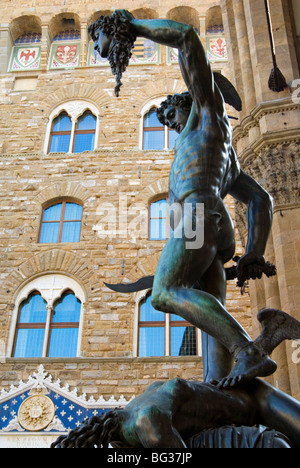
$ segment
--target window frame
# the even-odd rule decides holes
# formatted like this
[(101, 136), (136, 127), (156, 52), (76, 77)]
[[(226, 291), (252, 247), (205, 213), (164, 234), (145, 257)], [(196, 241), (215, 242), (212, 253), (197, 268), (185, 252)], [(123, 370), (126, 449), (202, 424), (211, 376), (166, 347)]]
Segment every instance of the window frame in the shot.
[[(96, 135), (97, 120), (96, 116), (88, 109), (86, 110), (85, 110), (83, 114), (82, 114), (77, 118), (74, 130), (73, 135), (71, 133), (71, 140), (73, 137), (72, 149), (72, 153), (74, 153), (75, 146), (76, 140), (76, 136), (78, 135), (89, 134), (97, 136)], [(88, 113), (92, 115), (96, 118), (96, 124), (95, 129), (79, 130), (78, 129), (79, 119)], [(90, 151), (88, 150), (83, 150), (83, 152), (86, 151)], [(75, 154), (81, 154), (79, 153), (81, 152), (77, 153)], [(95, 142), (94, 145), (95, 147)]]
[(81, 351), (83, 328), (83, 324), (86, 307), (87, 298), (87, 294), (84, 288), (74, 279), (62, 273), (54, 273), (41, 275), (26, 284), (19, 290), (14, 299), (14, 307), (12, 314), (6, 354), (7, 358), (18, 359), (31, 359), (27, 358), (14, 357), (15, 346), (21, 309), (24, 302), (28, 300), (33, 293), (39, 294), (46, 303), (47, 315), (45, 324), (45, 331), (41, 359), (52, 359), (47, 356), (48, 352), (49, 331), (51, 316), (56, 305), (57, 301), (61, 300), (66, 292), (70, 292), (81, 302), (79, 320), (77, 346), (75, 354), (72, 358), (76, 358), (81, 356)]
[[(49, 138), (47, 154), (51, 154), (50, 151), (50, 149), (52, 141), (52, 137), (55, 135), (70, 135), (69, 150), (72, 140), (72, 127), (73, 127), (71, 118), (66, 111), (63, 111), (59, 113), (52, 121), (51, 129)], [(54, 126), (56, 118), (62, 115), (65, 115), (69, 117), (71, 121), (71, 130), (67, 131), (53, 131)]]
[[(171, 320), (171, 314), (164, 314), (164, 320), (156, 321), (140, 321), (142, 303), (151, 295), (152, 290), (149, 290), (138, 300), (137, 305), (137, 335), (136, 352), (136, 356), (140, 358), (170, 357), (174, 358), (191, 357), (196, 357), (200, 356), (199, 351), (201, 348), (199, 340), (199, 330), (187, 321), (183, 320)], [(172, 349), (171, 333), (173, 327), (192, 327), (196, 328), (196, 354), (192, 355), (182, 356), (178, 355), (173, 357), (171, 353)], [(164, 356), (140, 356), (140, 330), (141, 326), (147, 328), (153, 328), (162, 327), (164, 330)]]
[(139, 149), (143, 151), (174, 151), (169, 148), (170, 138), (170, 131), (173, 130), (166, 126), (162, 126), (162, 130), (164, 130), (164, 148), (158, 150), (144, 149), (144, 124), (146, 115), (153, 109), (156, 109), (160, 107), (161, 103), (167, 99), (167, 95), (156, 98), (153, 98), (144, 104), (140, 112), (140, 128)]
[[(80, 321), (78, 322), (53, 322), (53, 319), (57, 303), (61, 300), (63, 300), (64, 296), (68, 294), (73, 294), (76, 299), (76, 297), (74, 293), (71, 289), (66, 289), (62, 294), (60, 298), (56, 300), (51, 311), (50, 319), (49, 323), (47, 340), (46, 353), (46, 357), (49, 357), (50, 346), (51, 340), (51, 333), (53, 329), (58, 329), (71, 328), (78, 329), (78, 333), (79, 332), (80, 326)], [(82, 308), (82, 304), (81, 302), (81, 306)]]
[(148, 115), (149, 114), (157, 109), (158, 108), (154, 106), (152, 107), (151, 107), (149, 111), (144, 114), (143, 119), (143, 139), (142, 146), (144, 151), (161, 151), (159, 150), (145, 148), (145, 133), (148, 132), (163, 132), (164, 138), (164, 148), (160, 149), (162, 150), (166, 147), (166, 143), (165, 126), (162, 125), (158, 127), (146, 127), (145, 124), (145, 120)]
[[(170, 131), (174, 131), (167, 126), (163, 125), (159, 127), (145, 127), (145, 119), (148, 114), (152, 111), (157, 109), (159, 107), (154, 105), (148, 110), (148, 111), (144, 113), (142, 120), (143, 120), (143, 124), (142, 143), (142, 147), (143, 151), (163, 151), (165, 150), (172, 151), (172, 149), (170, 149)], [(149, 132), (151, 131), (157, 131), (164, 132), (164, 147), (160, 149), (148, 149), (144, 147), (145, 145), (145, 132)]]
[[(65, 198), (52, 201), (54, 200), (48, 202), (43, 206), (42, 211), (39, 230), (38, 239), (38, 244), (54, 244), (75, 243), (80, 242), (82, 228), (83, 212), (84, 208), (83, 204), (79, 201), (71, 198)], [(44, 223), (49, 224), (53, 223), (57, 223), (60, 222), (58, 238), (57, 242), (47, 242), (41, 243), (40, 241), (42, 232), (42, 228)], [(79, 240), (74, 242), (72, 241), (67, 241), (61, 242), (62, 235), (63, 231), (64, 223), (71, 222), (79, 222), (80, 221), (80, 225)], [(66, 203), (73, 203), (77, 205), (82, 207), (82, 211), (81, 220), (75, 219), (77, 220), (70, 220), (64, 221)], [(57, 204), (62, 204), (61, 217), (59, 221), (44, 221), (44, 214), (46, 209)]]
[[(43, 299), (41, 294), (38, 290), (34, 290), (25, 298), (21, 301), (18, 307), (18, 312), (17, 316), (15, 329), (14, 336), (12, 351), (12, 357), (16, 357), (13, 355), (15, 354), (18, 334), (18, 331), (22, 329), (31, 329), (29, 330), (38, 329), (44, 329), (44, 334), (43, 343), (45, 340), (45, 336), (47, 321), (47, 313), (45, 322), (26, 322), (20, 323), (20, 319), (22, 308), (24, 307), (24, 303), (33, 297), (38, 295), (39, 296)], [(47, 308), (47, 304), (45, 304), (46, 309)], [(43, 351), (43, 346), (42, 349)]]
[[(151, 217), (151, 206), (152, 204), (158, 202), (156, 201), (166, 200), (166, 204), (168, 201), (168, 195), (166, 194), (160, 194), (150, 200), (148, 204), (148, 240), (156, 242), (157, 241), (165, 241), (169, 239), (170, 235), (170, 222), (169, 218), (166, 212), (166, 218), (157, 218)], [(151, 222), (152, 219), (166, 219), (166, 238), (164, 239), (152, 239), (150, 238)]]
[[(65, 112), (71, 119), (72, 124), (71, 135), (68, 152), (63, 154), (69, 154), (73, 152), (74, 145), (75, 139), (75, 132), (78, 120), (82, 116), (89, 111), (96, 119), (95, 132), (94, 143), (94, 147), (90, 150), (83, 150), (86, 151), (95, 151), (97, 147), (98, 143), (99, 133), (99, 110), (95, 105), (85, 101), (81, 100), (72, 100), (64, 103), (55, 108), (48, 117), (48, 123), (46, 128), (44, 144), (43, 151), (45, 155), (50, 155), (54, 153), (49, 153), (51, 142), (51, 136), (55, 119), (62, 113)], [(80, 152), (75, 154), (81, 154)]]

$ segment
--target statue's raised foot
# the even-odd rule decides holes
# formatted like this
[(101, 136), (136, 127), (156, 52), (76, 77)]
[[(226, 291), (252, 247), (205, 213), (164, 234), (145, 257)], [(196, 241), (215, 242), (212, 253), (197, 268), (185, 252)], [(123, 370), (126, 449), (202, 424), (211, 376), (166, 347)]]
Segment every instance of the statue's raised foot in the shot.
[(263, 309), (258, 313), (257, 318), (262, 326), (262, 331), (258, 338), (252, 343), (247, 344), (235, 352), (235, 357), (236, 363), (233, 369), (229, 375), (221, 380), (212, 382), (220, 388), (233, 387), (245, 382), (252, 380), (257, 377), (266, 377), (276, 372), (277, 365), (269, 356), (278, 345), (285, 340), (291, 340), (300, 339), (300, 322), (288, 314), (280, 310), (274, 309)]
[(236, 355), (236, 363), (230, 374), (217, 383), (218, 388), (234, 387), (238, 385), (252, 380), (257, 377), (266, 377), (272, 374), (276, 371), (277, 367), (276, 363), (268, 356), (262, 354), (260, 350), (256, 347), (254, 343), (250, 343), (241, 349)]

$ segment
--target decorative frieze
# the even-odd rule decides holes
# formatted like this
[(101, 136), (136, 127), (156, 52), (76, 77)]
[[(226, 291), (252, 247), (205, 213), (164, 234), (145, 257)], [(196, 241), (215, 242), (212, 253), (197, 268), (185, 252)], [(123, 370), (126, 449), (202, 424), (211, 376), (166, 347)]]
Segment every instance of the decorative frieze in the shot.
[(48, 448), (52, 440), (59, 435), (77, 427), (85, 418), (101, 414), (112, 408), (123, 407), (130, 401), (121, 396), (117, 399), (113, 396), (107, 399), (101, 396), (97, 399), (93, 397), (87, 399), (86, 394), (79, 395), (76, 387), (71, 391), (68, 384), (62, 386), (60, 380), (53, 381), (52, 375), (45, 371), (41, 364), (36, 371), (31, 374), (26, 382), (20, 381), (18, 386), (11, 386), (8, 390), (0, 388), (0, 447), (5, 447), (5, 440), (9, 440), (6, 446), (15, 446), (18, 441), (14, 439), (27, 434), (26, 445), (31, 444), (36, 445), (38, 438), (28, 440), (29, 434), (33, 436), (37, 433), (46, 440), (48, 434)]
[(249, 173), (257, 180), (263, 182), (264, 186), (273, 197), (275, 206), (300, 203), (300, 178), (299, 180), (300, 162), (299, 156), (300, 150), (300, 139), (291, 141), (268, 145), (257, 154), (251, 165), (249, 165)]
[[(249, 152), (246, 161), (241, 167), (258, 182), (269, 192), (273, 199), (274, 207), (274, 212), (281, 210), (292, 209), (300, 207), (300, 160), (299, 156), (300, 152), (300, 138), (291, 141), (278, 143), (266, 144), (256, 153), (253, 151)], [(236, 217), (235, 221), (243, 242), (247, 233), (246, 212), (246, 206), (239, 202), (235, 202)]]

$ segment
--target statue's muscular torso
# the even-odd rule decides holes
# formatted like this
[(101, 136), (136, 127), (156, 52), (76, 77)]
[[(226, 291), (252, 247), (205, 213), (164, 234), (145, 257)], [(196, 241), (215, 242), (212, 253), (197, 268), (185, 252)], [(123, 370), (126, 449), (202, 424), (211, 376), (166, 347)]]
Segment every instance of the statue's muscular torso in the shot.
[(227, 194), (230, 187), (236, 179), (240, 172), (240, 167), (231, 143), (231, 128), (227, 116), (221, 115), (215, 110), (207, 106), (202, 109), (200, 117), (197, 115), (193, 105), (189, 120), (184, 130), (177, 139), (175, 147), (175, 156), (171, 169), (169, 179), (169, 203), (182, 202), (191, 194), (196, 193), (217, 198), (222, 198)]

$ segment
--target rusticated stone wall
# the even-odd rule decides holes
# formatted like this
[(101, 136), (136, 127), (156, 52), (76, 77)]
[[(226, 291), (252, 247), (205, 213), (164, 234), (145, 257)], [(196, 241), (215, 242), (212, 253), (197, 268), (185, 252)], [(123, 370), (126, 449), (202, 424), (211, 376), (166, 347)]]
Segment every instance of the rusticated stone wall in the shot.
[[(167, 64), (167, 49), (161, 46), (159, 63), (129, 66), (124, 76), (119, 100), (113, 96), (114, 79), (108, 66), (93, 68), (86, 66), (89, 39), (86, 28), (102, 13), (110, 13), (114, 7), (105, 2), (80, 2), (73, 0), (65, 5), (60, 2), (41, 0), (26, 2), (4, 0), (1, 5), (2, 10), (0, 39), (0, 237), (0, 387), (6, 388), (22, 379), (26, 380), (41, 362), (53, 377), (89, 395), (119, 396), (123, 394), (127, 397), (140, 393), (154, 380), (177, 377), (202, 379), (202, 356), (190, 357), (136, 358), (138, 295), (124, 295), (113, 293), (104, 286), (104, 282), (117, 282), (136, 279), (154, 272), (164, 241), (149, 241), (147, 237), (140, 237), (131, 231), (125, 236), (101, 236), (99, 225), (103, 216), (102, 207), (109, 203), (115, 207), (118, 224), (125, 204), (120, 204), (120, 197), (126, 200), (129, 223), (141, 206), (148, 210), (148, 204), (155, 196), (168, 193), (168, 175), (173, 156), (173, 151), (142, 151), (140, 130), (143, 107), (153, 100), (164, 97), (168, 94), (185, 90), (178, 64)], [(59, 273), (75, 280), (81, 287), (85, 297), (80, 352), (78, 358), (60, 359), (19, 359), (11, 357), (12, 338), (17, 296), (24, 286), (41, 277)], [(45, 140), (50, 116), (59, 105), (79, 100), (95, 106), (99, 116), (99, 135), (95, 151), (76, 154), (45, 154)], [(183, 21), (196, 27), (205, 46), (207, 24), (221, 24), (222, 16), (218, 3), (207, 0), (176, 6), (171, 2), (154, 1), (149, 5), (133, 0), (122, 5), (139, 18), (168, 18)], [(71, 244), (38, 244), (38, 238), (42, 209), (49, 201), (68, 198), (83, 204), (83, 218), (80, 242)], [(63, 19), (72, 21), (81, 34), (80, 67), (75, 69), (48, 70), (51, 41), (60, 30)], [(20, 33), (31, 32), (41, 32), (41, 70), (32, 71), (6, 72), (13, 43)], [(252, 333), (252, 320), (248, 294), (241, 295), (233, 280), (228, 283), (227, 309)], [(212, 62), (213, 68), (231, 77), (227, 62)], [(226, 201), (234, 219), (235, 215), (233, 202), (229, 197)], [(242, 246), (237, 232), (237, 254), (242, 255)]]

